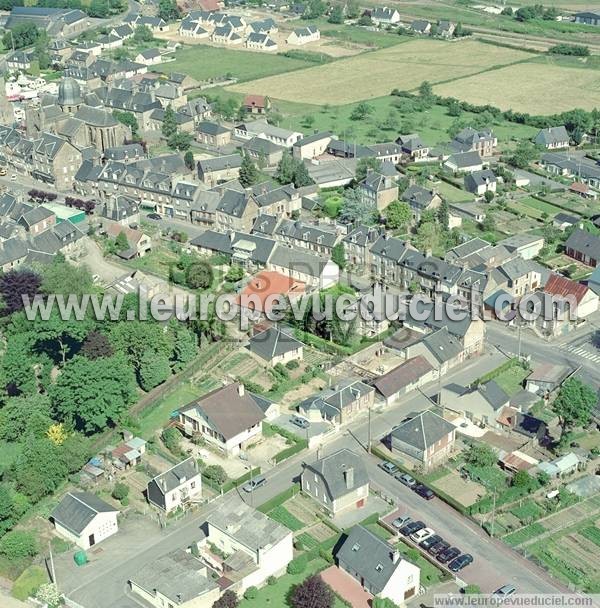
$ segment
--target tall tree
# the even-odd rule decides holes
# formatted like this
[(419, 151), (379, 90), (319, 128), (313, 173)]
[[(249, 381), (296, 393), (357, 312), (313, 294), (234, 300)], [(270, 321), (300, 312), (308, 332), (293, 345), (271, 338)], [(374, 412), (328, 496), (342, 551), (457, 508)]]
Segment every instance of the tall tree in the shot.
[(360, 223), (370, 225), (374, 223), (377, 215), (375, 207), (371, 205), (364, 204), (359, 193), (356, 189), (349, 189), (344, 192), (343, 202), (339, 214), (340, 220), (346, 223)]
[(410, 223), (412, 218), (412, 213), (409, 205), (405, 202), (396, 200), (389, 204), (384, 213), (386, 226), (393, 230), (406, 229)]
[(100, 331), (92, 330), (87, 335), (81, 349), (81, 353), (89, 359), (93, 360), (99, 358), (112, 356), (114, 351), (108, 337)]
[(50, 399), (46, 396), (38, 395), (11, 397), (0, 411), (0, 438), (6, 441), (15, 443), (21, 441), (30, 434), (36, 437), (43, 437), (53, 422), (51, 415), (51, 406)]
[(564, 382), (560, 389), (559, 394), (551, 406), (559, 418), (562, 431), (561, 436), (566, 432), (576, 426), (581, 426), (585, 427), (590, 421), (591, 413), (598, 400), (598, 396), (594, 389), (577, 378), (572, 376)]
[(180, 10), (177, 4), (176, 0), (159, 0), (158, 15), (159, 17), (168, 22), (177, 19), (180, 15)]
[(449, 226), (449, 207), (447, 202), (444, 198), (441, 203), (437, 211), (437, 219), (441, 228), (444, 230), (448, 230)]
[(117, 423), (119, 418), (135, 400), (137, 395), (134, 373), (123, 354), (117, 354), (113, 356), (92, 361), (82, 356), (77, 356), (67, 363), (55, 383), (50, 389), (50, 396), (54, 410), (59, 420), (72, 421), (77, 427), (89, 434), (99, 432)]
[(165, 110), (161, 130), (164, 137), (168, 139), (172, 136), (176, 134), (178, 128), (176, 120), (175, 112), (170, 104), (169, 104)]
[(338, 265), (340, 269), (344, 269), (346, 264), (345, 251), (344, 245), (343, 241), (341, 241), (333, 247), (332, 252), (332, 261)]
[(185, 164), (188, 169), (193, 170), (195, 165), (194, 155), (192, 151), (191, 150), (187, 150), (184, 155), (184, 162)]
[(140, 362), (138, 373), (140, 386), (146, 391), (150, 390), (166, 381), (171, 374), (171, 370), (168, 358), (164, 355), (158, 354), (152, 350), (149, 350), (144, 353)]
[(187, 285), (192, 289), (207, 289), (212, 285), (213, 279), (213, 271), (211, 265), (203, 260), (198, 260), (188, 266), (185, 276)]
[(198, 351), (198, 345), (196, 336), (191, 330), (181, 323), (174, 321), (170, 327), (172, 328), (174, 348), (171, 357), (171, 365), (175, 373), (181, 371), (196, 355)]
[(124, 354), (128, 359), (132, 367), (137, 371), (141, 360), (143, 356), (149, 348), (159, 355), (170, 357), (173, 349), (172, 335), (164, 331), (162, 326), (152, 321), (123, 321), (111, 326), (109, 338), (114, 350)]
[(252, 160), (248, 154), (244, 154), (243, 157), (242, 162), (239, 173), (239, 180), (242, 186), (246, 188), (253, 185), (258, 181), (259, 175), (258, 170)]
[[(139, 135), (139, 125), (138, 121), (136, 117), (132, 112), (126, 111), (113, 110), (113, 115), (116, 120), (121, 123), (125, 125), (130, 127), (132, 136), (133, 138), (137, 138)], [(139, 26), (144, 27), (148, 30), (147, 26)], [(140, 29), (139, 27), (136, 29)]]

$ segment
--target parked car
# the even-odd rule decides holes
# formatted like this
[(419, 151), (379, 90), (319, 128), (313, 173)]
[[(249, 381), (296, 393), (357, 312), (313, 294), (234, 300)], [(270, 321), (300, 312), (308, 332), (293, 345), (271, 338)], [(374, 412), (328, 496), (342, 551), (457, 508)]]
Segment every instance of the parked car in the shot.
[(434, 535), (435, 531), (433, 529), (426, 527), (410, 535), (411, 540), (418, 544), (419, 544)]
[(434, 498), (435, 496), (434, 492), (433, 491), (422, 484), (418, 484), (412, 489), (420, 496), (426, 499), (426, 500), (430, 500)]
[(155, 220), (160, 220), (161, 218), (161, 216), (159, 214), (155, 213), (149, 213), (147, 216), (148, 219)]
[(399, 530), (403, 527), (405, 526), (412, 521), (412, 518), (406, 514), (403, 515), (397, 518), (392, 521), (392, 526), (395, 528)]
[(457, 547), (451, 547), (447, 549), (438, 553), (436, 559), (441, 563), (446, 563), (450, 561), (459, 556), (461, 552)]
[(250, 493), (261, 487), (266, 484), (267, 480), (264, 476), (254, 478), (247, 483), (242, 488), (245, 492)]
[(471, 554), (464, 554), (454, 559), (448, 564), (448, 568), (453, 572), (457, 572), (473, 562), (473, 558)]
[(394, 477), (404, 485), (410, 488), (413, 488), (417, 483), (417, 482), (413, 477), (408, 474), (404, 473), (405, 474), (396, 474)]
[(291, 423), (301, 428), (306, 429), (310, 427), (310, 422), (304, 418), (303, 418), (299, 416), (293, 416), (290, 420)]
[(435, 545), (442, 541), (442, 537), (437, 534), (433, 534), (435, 535), (431, 536), (420, 543), (420, 545), (424, 550), (428, 550)]
[(416, 532), (421, 529), (426, 527), (425, 523), (421, 521), (414, 521), (407, 524), (402, 528), (400, 529), (400, 533), (405, 536), (408, 536)]
[(494, 598), (501, 602), (505, 598), (512, 596), (516, 592), (516, 588), (513, 584), (504, 585), (492, 593)]
[(398, 472), (398, 467), (394, 464), (392, 462), (386, 461), (382, 461), (378, 466), (386, 472), (392, 475), (393, 475)]
[(433, 556), (435, 556), (440, 553), (446, 550), (450, 547), (449, 543), (443, 540), (441, 540), (434, 545), (432, 546), (428, 549), (428, 553)]

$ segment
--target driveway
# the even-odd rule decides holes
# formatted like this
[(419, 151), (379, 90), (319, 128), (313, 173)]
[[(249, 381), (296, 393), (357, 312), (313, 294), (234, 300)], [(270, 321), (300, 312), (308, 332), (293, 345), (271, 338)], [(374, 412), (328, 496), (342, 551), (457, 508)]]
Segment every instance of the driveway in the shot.
[(345, 600), (354, 608), (370, 608), (373, 596), (364, 590), (358, 582), (345, 572), (335, 566), (331, 566), (319, 574), (323, 581), (329, 585), (335, 592)]

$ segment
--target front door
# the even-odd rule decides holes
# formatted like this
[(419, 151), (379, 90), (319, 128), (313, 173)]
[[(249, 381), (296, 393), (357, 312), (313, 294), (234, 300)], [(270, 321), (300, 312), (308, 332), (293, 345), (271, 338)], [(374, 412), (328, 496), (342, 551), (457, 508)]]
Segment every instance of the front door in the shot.
[(94, 545), (95, 543), (95, 536), (94, 534), (90, 534), (89, 537), (88, 542), (89, 540), (89, 545), (90, 547)]

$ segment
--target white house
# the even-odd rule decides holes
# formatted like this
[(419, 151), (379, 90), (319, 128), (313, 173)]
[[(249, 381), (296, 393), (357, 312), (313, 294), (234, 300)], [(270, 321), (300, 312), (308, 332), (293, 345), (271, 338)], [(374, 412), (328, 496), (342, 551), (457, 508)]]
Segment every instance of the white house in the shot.
[(289, 247), (278, 242), (267, 266), (268, 270), (274, 270), (292, 278), (306, 283), (308, 287), (323, 289), (330, 287), (339, 282), (339, 266), (331, 260), (325, 259), (321, 256)]
[(358, 524), (349, 530), (346, 540), (336, 553), (338, 567), (360, 583), (364, 590), (376, 597), (391, 600), (394, 604), (403, 605), (418, 593), (420, 588), (420, 569), (415, 565), (404, 559), (398, 550), (366, 528)]
[(73, 542), (83, 549), (88, 549), (117, 532), (118, 528), (117, 518), (119, 511), (90, 492), (69, 492), (55, 508), (50, 517), (58, 534), (68, 540)]
[(184, 508), (200, 499), (202, 492), (202, 479), (196, 462), (192, 456), (174, 466), (170, 469), (153, 478), (147, 485), (147, 498), (149, 502), (167, 513), (171, 512), (179, 508)]
[[(292, 531), (260, 512), (249, 506), (237, 497), (232, 497), (207, 517), (208, 534), (199, 544), (201, 556), (218, 572), (233, 573), (232, 580), (240, 580), (240, 593), (251, 586), (260, 586), (271, 576), (277, 577), (285, 572), (287, 564), (293, 559), (293, 536)], [(212, 544), (226, 557), (221, 561), (216, 560), (213, 552), (202, 552)]]
[(221, 596), (221, 589), (215, 580), (209, 575), (206, 565), (199, 559), (182, 549), (178, 549), (149, 562), (138, 570), (128, 582), (132, 591), (157, 608), (168, 608), (176, 606), (180, 608), (211, 608), (214, 603)]
[(396, 9), (390, 8), (384, 6), (375, 8), (371, 12), (371, 20), (377, 25), (391, 25), (399, 23), (400, 19), (400, 14)]
[(495, 174), (490, 169), (485, 169), (480, 171), (475, 171), (465, 176), (464, 181), (465, 189), (470, 192), (482, 197), (487, 192), (496, 193), (497, 181)]
[(240, 124), (235, 127), (234, 132), (235, 136), (245, 140), (251, 140), (255, 137), (268, 140), (277, 145), (290, 148), (297, 142), (303, 138), (303, 133), (289, 130), (272, 125), (262, 118), (254, 121), (248, 121)]
[(265, 417), (264, 412), (255, 400), (252, 394), (245, 391), (244, 385), (237, 382), (217, 389), (190, 403), (179, 410), (179, 424), (186, 435), (191, 436), (197, 435), (224, 452), (228, 456), (236, 456), (262, 437), (262, 422)]
[(276, 42), (266, 33), (250, 33), (246, 41), (246, 47), (250, 49), (266, 51), (272, 52), (277, 51), (278, 47)]
[(320, 31), (314, 26), (305, 26), (307, 27), (298, 28), (293, 31), (287, 39), (286, 42), (291, 45), (302, 45), (319, 40), (320, 38)]

